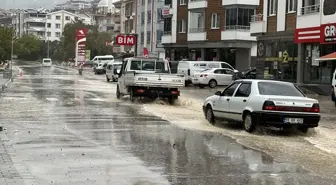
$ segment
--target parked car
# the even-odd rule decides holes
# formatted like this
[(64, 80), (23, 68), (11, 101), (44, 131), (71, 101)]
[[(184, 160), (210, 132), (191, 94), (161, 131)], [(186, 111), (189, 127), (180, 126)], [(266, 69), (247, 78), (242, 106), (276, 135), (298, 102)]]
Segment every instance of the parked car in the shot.
[(195, 73), (198, 73), (206, 69), (219, 68), (231, 69), (232, 70), (235, 72), (238, 72), (238, 70), (234, 69), (231, 65), (226, 62), (214, 61), (191, 61), (183, 60), (178, 63), (177, 72), (179, 74), (184, 74), (185, 78), (185, 84), (186, 86), (191, 83), (192, 83), (192, 79)]
[(335, 70), (332, 77), (331, 92), (331, 98), (335, 105), (336, 108), (336, 91), (335, 93), (336, 87), (336, 68)]
[(192, 78), (192, 82), (194, 85), (198, 85), (201, 88), (203, 88), (208, 85), (210, 88), (214, 88), (218, 85), (228, 85), (232, 83), (232, 77), (234, 73), (235, 72), (231, 69), (225, 68), (215, 68), (213, 69), (207, 69), (202, 71), (198, 73), (195, 73), (193, 79)]
[(206, 118), (210, 123), (214, 124), (216, 120), (226, 120), (238, 122), (242, 122), (246, 131), (249, 132), (253, 132), (257, 124), (281, 128), (290, 127), (297, 127), (297, 129), (305, 133), (310, 128), (317, 127), (320, 120), (320, 113), (319, 103), (316, 99), (308, 98), (297, 86), (292, 83), (268, 80), (263, 80), (245, 79), (236, 81), (222, 91), (215, 92), (215, 95), (209, 97), (204, 101), (203, 110)]
[(118, 75), (120, 72), (122, 64), (122, 61), (118, 60), (120, 61), (115, 60), (113, 63), (109, 63), (106, 68), (106, 80), (109, 82), (111, 79), (113, 82), (117, 81), (118, 77)]
[(252, 68), (249, 68), (241, 72), (237, 72), (233, 75), (233, 79), (235, 80), (242, 79), (256, 79), (257, 75), (257, 72), (255, 67), (250, 67)]

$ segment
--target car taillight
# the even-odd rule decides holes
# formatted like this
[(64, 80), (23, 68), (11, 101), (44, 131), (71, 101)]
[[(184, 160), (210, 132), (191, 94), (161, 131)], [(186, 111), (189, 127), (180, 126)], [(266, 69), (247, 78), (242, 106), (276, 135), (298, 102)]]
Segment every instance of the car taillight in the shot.
[(207, 77), (206, 73), (205, 75), (200, 75), (200, 77)]
[(275, 110), (275, 106), (276, 107), (273, 101), (265, 101), (263, 105), (263, 110)]
[(320, 108), (318, 103), (315, 103), (311, 106), (313, 107), (304, 107), (286, 106), (276, 106), (273, 101), (265, 101), (263, 106), (263, 110), (274, 111), (294, 112), (303, 112), (318, 113), (320, 112)]

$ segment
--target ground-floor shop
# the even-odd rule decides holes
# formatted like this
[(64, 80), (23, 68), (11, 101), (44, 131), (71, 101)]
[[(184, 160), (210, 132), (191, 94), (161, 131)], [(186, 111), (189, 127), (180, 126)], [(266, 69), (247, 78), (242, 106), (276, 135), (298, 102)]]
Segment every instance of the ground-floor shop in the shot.
[(207, 61), (223, 61), (227, 62), (234, 67), (239, 70), (245, 70), (251, 66), (252, 61), (256, 60), (256, 43), (243, 43), (235, 42), (234, 44), (222, 43), (197, 43), (189, 44), (185, 46), (181, 47), (181, 46), (177, 47), (172, 45), (165, 47), (165, 57), (173, 61), (177, 61), (185, 59), (196, 61), (198, 60)]

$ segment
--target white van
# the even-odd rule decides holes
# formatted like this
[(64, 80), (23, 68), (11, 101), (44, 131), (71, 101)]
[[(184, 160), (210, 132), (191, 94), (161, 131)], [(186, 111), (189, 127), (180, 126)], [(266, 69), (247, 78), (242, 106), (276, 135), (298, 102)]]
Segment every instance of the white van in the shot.
[(177, 72), (179, 74), (184, 74), (185, 78), (185, 82), (186, 86), (191, 83), (192, 83), (192, 79), (194, 76), (194, 74), (205, 70), (205, 69), (220, 68), (225, 68), (232, 69), (235, 73), (239, 71), (235, 69), (232, 66), (226, 62), (214, 61), (189, 61), (183, 60), (179, 62)]
[(43, 58), (42, 62), (42, 66), (48, 66), (48, 67), (52, 66), (52, 60), (49, 58)]
[(113, 82), (117, 81), (118, 77), (118, 75), (120, 71), (122, 65), (122, 61), (121, 60), (119, 61), (115, 60), (113, 63), (109, 63), (106, 68), (106, 80), (109, 82), (111, 79)]
[(106, 63), (111, 63), (115, 60), (114, 59), (113, 55), (105, 55), (103, 56), (95, 56), (92, 60), (93, 64)]

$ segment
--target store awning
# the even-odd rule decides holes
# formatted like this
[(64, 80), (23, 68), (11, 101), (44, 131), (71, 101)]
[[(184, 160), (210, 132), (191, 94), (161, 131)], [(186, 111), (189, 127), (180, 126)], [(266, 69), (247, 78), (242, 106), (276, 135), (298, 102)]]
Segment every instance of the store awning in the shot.
[(336, 60), (336, 52), (333, 52), (333, 53), (323, 56), (314, 60), (318, 61), (323, 61)]

